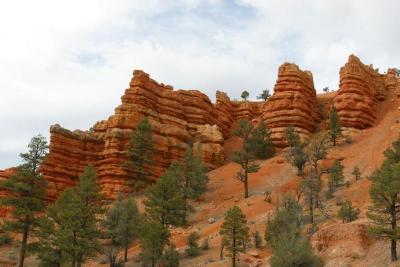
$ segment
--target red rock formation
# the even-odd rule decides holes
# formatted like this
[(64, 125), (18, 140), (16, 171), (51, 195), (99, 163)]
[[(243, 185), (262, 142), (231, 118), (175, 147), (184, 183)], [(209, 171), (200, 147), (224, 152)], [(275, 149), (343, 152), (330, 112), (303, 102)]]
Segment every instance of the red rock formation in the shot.
[[(12, 176), (15, 172), (15, 168), (8, 168), (10, 169), (0, 170), (0, 182)], [(11, 211), (9, 207), (1, 206), (0, 207), (0, 218), (8, 217), (10, 215), (10, 211)], [(0, 191), (0, 198), (7, 195), (8, 193), (7, 191), (1, 190)]]
[(376, 106), (378, 102), (385, 99), (387, 90), (384, 75), (381, 75), (370, 66), (364, 65), (355, 55), (350, 55), (348, 61), (340, 71), (340, 88), (334, 100), (334, 103), (338, 112), (342, 126), (347, 127), (363, 129), (374, 125), (376, 118)]
[(129, 87), (122, 97), (122, 104), (117, 107), (114, 114), (106, 120), (97, 123), (93, 126), (91, 131), (69, 131), (57, 125), (51, 126), (50, 153), (41, 166), (41, 171), (49, 182), (48, 199), (52, 201), (68, 186), (74, 185), (85, 165), (91, 164), (98, 169), (98, 180), (107, 198), (113, 199), (118, 191), (130, 191), (129, 180), (133, 179), (134, 173), (125, 167), (131, 132), (144, 116), (148, 117), (153, 127), (155, 147), (155, 165), (151, 168), (152, 175), (151, 179), (156, 179), (173, 160), (181, 160), (189, 142), (194, 142), (195, 148), (200, 142), (203, 158), (213, 168), (224, 161), (223, 145), (224, 137), (228, 136), (233, 123), (239, 118), (247, 118), (251, 119), (259, 114), (259, 104), (248, 102), (233, 102), (223, 93), (217, 91), (217, 102), (214, 106), (207, 96), (196, 90), (180, 90), (174, 91), (171, 86), (160, 84), (150, 78), (148, 74), (141, 71), (135, 71)]
[(272, 131), (272, 139), (276, 146), (282, 147), (286, 145), (284, 133), (287, 126), (294, 126), (301, 135), (308, 135), (316, 130), (317, 124), (321, 119), (315, 90), (313, 82), (313, 77), (310, 71), (301, 71), (297, 65), (288, 63), (284, 63), (279, 67), (278, 78), (274, 88), (274, 94), (264, 105), (262, 115), (263, 119)]
[(389, 68), (387, 71), (386, 75), (384, 75), (384, 80), (387, 90), (394, 91), (395, 91), (398, 93), (400, 93), (400, 77), (397, 76), (396, 69), (394, 68)]

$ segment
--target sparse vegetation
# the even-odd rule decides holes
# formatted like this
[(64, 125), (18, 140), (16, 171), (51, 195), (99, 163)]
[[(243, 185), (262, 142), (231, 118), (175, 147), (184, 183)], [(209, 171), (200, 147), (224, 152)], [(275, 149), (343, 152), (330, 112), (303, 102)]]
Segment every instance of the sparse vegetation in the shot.
[(241, 93), (241, 97), (244, 101), (248, 101), (247, 100), (249, 96), (249, 92), (246, 90), (245, 90)]
[(323, 92), (326, 93), (330, 92), (329, 91), (329, 87), (327, 86), (323, 88)]
[(337, 140), (342, 134), (342, 129), (340, 123), (340, 119), (335, 106), (332, 106), (331, 112), (330, 112), (328, 128), (329, 130), (329, 137), (333, 144), (333, 146), (336, 146)]
[(361, 174), (360, 170), (358, 166), (356, 166), (353, 168), (352, 175), (354, 175), (355, 179), (356, 180), (360, 180), (361, 178)]
[(258, 96), (257, 95), (257, 99), (261, 99), (265, 101), (269, 100), (267, 99), (271, 97), (269, 90), (270, 89), (266, 89), (264, 90), (263, 90), (261, 94)]
[(292, 126), (288, 126), (290, 127), (287, 127), (285, 132), (287, 141), (289, 146), (287, 157), (289, 160), (298, 170), (299, 175), (303, 175), (303, 172), (308, 159), (307, 160), (307, 156), (305, 152), (305, 148), (306, 144), (302, 142), (299, 135), (295, 130), (296, 129)]
[(199, 234), (196, 232), (194, 232), (190, 234), (187, 239), (187, 246), (186, 253), (187, 255), (192, 257), (197, 256), (200, 254), (200, 249), (198, 243), (198, 241), (200, 238)]
[(331, 169), (329, 171), (329, 189), (328, 189), (330, 194), (333, 194), (338, 185), (344, 181), (343, 168), (340, 161), (336, 160), (335, 160), (333, 165)]

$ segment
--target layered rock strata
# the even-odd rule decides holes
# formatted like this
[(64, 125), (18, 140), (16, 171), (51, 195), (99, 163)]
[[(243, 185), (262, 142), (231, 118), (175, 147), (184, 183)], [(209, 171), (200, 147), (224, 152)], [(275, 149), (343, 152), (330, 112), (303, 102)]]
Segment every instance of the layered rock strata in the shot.
[(348, 61), (340, 71), (340, 86), (334, 101), (337, 110), (340, 117), (341, 126), (362, 129), (373, 126), (376, 120), (376, 108), (379, 101), (385, 100), (387, 92), (387, 86), (393, 84), (393, 79), (387, 79), (385, 75), (380, 74), (370, 65), (366, 65), (361, 62), (360, 59), (353, 55), (350, 55)]
[(278, 78), (275, 85), (273, 95), (264, 105), (262, 112), (262, 117), (265, 122), (272, 132), (272, 139), (276, 146), (281, 147), (286, 146), (285, 133), (286, 126), (294, 126), (297, 132), (303, 136), (307, 136), (316, 130), (318, 123), (321, 119), (316, 93), (311, 72), (300, 70), (297, 65), (289, 63), (284, 63), (279, 67)]

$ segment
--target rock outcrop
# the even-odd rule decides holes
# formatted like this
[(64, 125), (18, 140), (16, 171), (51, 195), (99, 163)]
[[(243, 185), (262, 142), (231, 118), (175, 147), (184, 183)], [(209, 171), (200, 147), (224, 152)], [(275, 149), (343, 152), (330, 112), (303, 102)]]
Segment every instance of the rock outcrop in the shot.
[[(16, 169), (14, 168), (7, 168), (9, 169), (1, 170), (0, 171), (0, 182), (1, 182), (7, 179), (12, 176), (15, 172)], [(11, 211), (10, 208), (3, 205), (0, 205), (0, 218), (8, 217), (9, 216)], [(0, 198), (7, 195), (9, 192), (2, 190), (0, 190)]]
[(376, 106), (379, 101), (385, 100), (387, 92), (387, 84), (391, 82), (390, 79), (385, 82), (385, 75), (379, 74), (370, 64), (369, 66), (365, 65), (354, 55), (350, 55), (348, 61), (340, 71), (340, 87), (334, 100), (334, 104), (336, 107), (340, 118), (341, 126), (362, 129), (373, 126), (375, 124), (376, 116)]
[(135, 71), (129, 87), (122, 97), (122, 104), (115, 109), (115, 114), (103, 121), (98, 122), (88, 131), (69, 131), (58, 125), (51, 126), (50, 153), (41, 166), (41, 171), (49, 183), (48, 198), (51, 202), (68, 186), (74, 185), (83, 169), (86, 165), (90, 164), (97, 168), (99, 184), (107, 198), (112, 199), (119, 192), (127, 192), (133, 189), (130, 185), (134, 176), (134, 172), (126, 167), (128, 148), (132, 131), (143, 117), (147, 116), (153, 128), (155, 148), (154, 159), (154, 165), (151, 170), (152, 175), (149, 179), (157, 179), (174, 160), (181, 160), (189, 143), (193, 143), (196, 148), (200, 144), (204, 161), (212, 168), (224, 162), (223, 144), (224, 138), (228, 137), (232, 126), (238, 118), (252, 118), (260, 114), (260, 104), (256, 103), (231, 101), (227, 95), (221, 92), (217, 92), (217, 103), (213, 105), (207, 96), (196, 90), (174, 90), (171, 86), (158, 83), (142, 71)]
[(275, 85), (273, 95), (264, 105), (262, 112), (262, 117), (265, 122), (272, 132), (272, 139), (276, 146), (282, 147), (286, 145), (285, 134), (285, 130), (287, 126), (294, 126), (301, 136), (306, 136), (315, 131), (318, 123), (321, 119), (316, 93), (311, 72), (300, 70), (296, 64), (284, 63), (279, 68), (278, 78)]

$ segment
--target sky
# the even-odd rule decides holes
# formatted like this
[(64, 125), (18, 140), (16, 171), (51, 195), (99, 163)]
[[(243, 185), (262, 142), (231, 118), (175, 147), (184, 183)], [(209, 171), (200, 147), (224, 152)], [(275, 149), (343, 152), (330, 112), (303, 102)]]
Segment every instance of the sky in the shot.
[(327, 85), (332, 89), (338, 89), (340, 67), (345, 64), (350, 54), (355, 54), (366, 64), (372, 63), (383, 72), (389, 67), (400, 67), (400, 0), (302, 0), (174, 0), (14, 0), (1, 0), (0, 8), (0, 169), (20, 164), (19, 153), (25, 151), (31, 137), (40, 133), (49, 138), (49, 126), (58, 123), (68, 129), (88, 129), (97, 121), (112, 115), (130, 81), (133, 69), (142, 69), (157, 81), (171, 85), (178, 89), (199, 89), (214, 100), (216, 90), (226, 91), (232, 99), (239, 98), (241, 91), (248, 90), (252, 100), (265, 88), (272, 89), (277, 78), (278, 66), (285, 62), (297, 63), (301, 69), (312, 71), (317, 92)]

